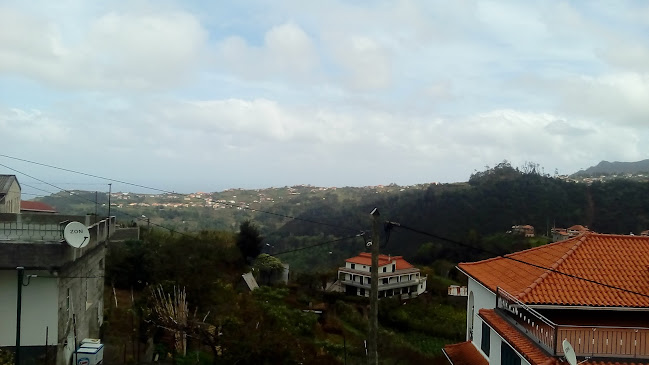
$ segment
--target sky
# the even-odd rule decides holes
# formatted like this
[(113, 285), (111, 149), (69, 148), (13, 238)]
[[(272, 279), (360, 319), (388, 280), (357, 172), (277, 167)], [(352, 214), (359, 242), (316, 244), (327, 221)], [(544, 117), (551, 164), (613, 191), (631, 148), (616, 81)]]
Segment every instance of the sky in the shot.
[[(141, 0), (93, 2), (79, 0), (29, 1), (0, 0), (0, 154), (176, 192), (217, 191), (229, 188), (257, 188), (303, 184), (322, 186), (351, 186), (466, 181), (472, 173), (506, 160), (518, 167), (529, 161), (540, 164), (547, 173), (569, 174), (602, 161), (638, 161), (649, 157), (649, 4), (644, 1), (408, 1), (205, 1)], [(25, 193), (41, 194), (59, 187), (67, 189), (106, 190), (105, 181), (0, 156), (0, 173), (17, 174)], [(114, 184), (115, 190), (138, 191), (133, 186)]]

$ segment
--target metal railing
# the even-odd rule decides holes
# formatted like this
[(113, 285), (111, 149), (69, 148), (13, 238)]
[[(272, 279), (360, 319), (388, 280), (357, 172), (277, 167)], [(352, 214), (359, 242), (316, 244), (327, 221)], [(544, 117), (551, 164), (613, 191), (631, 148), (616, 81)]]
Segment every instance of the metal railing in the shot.
[(577, 356), (582, 357), (599, 357), (649, 359), (649, 328), (639, 327), (557, 325), (507, 292), (498, 287), (497, 292), (497, 307), (506, 319), (529, 337), (533, 341), (555, 357), (564, 355), (562, 341), (566, 338), (573, 347)]
[(510, 294), (500, 288), (497, 288), (497, 308), (509, 314), (507, 317), (514, 325), (543, 348), (552, 354), (556, 354), (557, 334), (557, 325), (552, 322), (533, 309), (529, 307)]

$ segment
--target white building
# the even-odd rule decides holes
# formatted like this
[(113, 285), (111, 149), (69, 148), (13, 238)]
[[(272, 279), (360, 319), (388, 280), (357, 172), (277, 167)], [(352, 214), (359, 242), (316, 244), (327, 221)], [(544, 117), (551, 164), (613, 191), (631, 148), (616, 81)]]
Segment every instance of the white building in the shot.
[(568, 363), (564, 360), (563, 340), (567, 339), (573, 347), (580, 365), (632, 365), (649, 364), (649, 249), (649, 237), (595, 234), (588, 232), (570, 239), (507, 255), (473, 263), (462, 263), (457, 266), (468, 278), (467, 324), (466, 342), (445, 346), (444, 351), (451, 364), (556, 365)]
[[(409, 263), (400, 256), (379, 255), (379, 269), (378, 298), (400, 295), (403, 299), (417, 296), (423, 293), (426, 289), (426, 277), (421, 277), (420, 270)], [(359, 255), (346, 260), (344, 267), (340, 267), (338, 271), (338, 277), (343, 291), (348, 294), (369, 297), (371, 282), (371, 253), (360, 253)]]

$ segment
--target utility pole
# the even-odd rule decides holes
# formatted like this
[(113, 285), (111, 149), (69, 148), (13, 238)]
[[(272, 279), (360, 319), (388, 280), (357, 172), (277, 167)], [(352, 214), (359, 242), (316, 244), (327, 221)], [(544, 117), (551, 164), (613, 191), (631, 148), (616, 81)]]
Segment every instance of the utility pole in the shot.
[(380, 227), (380, 216), (378, 208), (374, 208), (370, 214), (373, 219), (371, 254), (371, 277), (370, 300), (370, 312), (369, 333), (368, 346), (369, 350), (368, 363), (370, 365), (378, 365), (378, 259), (379, 255)]
[(106, 233), (106, 244), (108, 244), (108, 242), (110, 235), (110, 228), (111, 224), (110, 220), (111, 208), (111, 204), (112, 186), (112, 182), (107, 185), (109, 186), (108, 201), (108, 215), (106, 225), (107, 230)]
[(15, 357), (15, 365), (20, 365), (20, 354), (21, 324), (22, 297), (22, 292), (24, 273), (24, 267), (17, 267), (17, 313), (16, 322)]

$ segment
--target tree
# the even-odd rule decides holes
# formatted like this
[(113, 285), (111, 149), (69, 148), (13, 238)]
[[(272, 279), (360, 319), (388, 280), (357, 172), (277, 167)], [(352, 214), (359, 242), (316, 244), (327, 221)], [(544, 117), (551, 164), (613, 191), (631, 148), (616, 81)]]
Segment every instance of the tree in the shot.
[(249, 262), (250, 262), (261, 253), (261, 245), (263, 238), (260, 234), (258, 229), (251, 221), (247, 220), (240, 224), (240, 230), (237, 236), (236, 243), (243, 257)]

